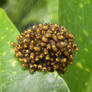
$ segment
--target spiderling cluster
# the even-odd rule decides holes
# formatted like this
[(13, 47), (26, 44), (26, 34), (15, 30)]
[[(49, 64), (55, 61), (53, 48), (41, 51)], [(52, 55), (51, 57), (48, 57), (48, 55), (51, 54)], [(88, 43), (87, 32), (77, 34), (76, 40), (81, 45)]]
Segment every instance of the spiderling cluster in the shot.
[(77, 51), (78, 49), (75, 43), (74, 42), (74, 36), (72, 34), (68, 33), (65, 27), (63, 26), (61, 27), (57, 24), (38, 24), (40, 25), (35, 25), (30, 29), (25, 30), (24, 33), (23, 33), (17, 37), (17, 42), (15, 43), (12, 42), (11, 44), (14, 48), (15, 54), (16, 52), (16, 57), (18, 57), (20, 62), (22, 63), (22, 66), (27, 67), (31, 71), (29, 72), (33, 72), (37, 70), (48, 71), (53, 72), (55, 70), (59, 71), (63, 73), (67, 70), (66, 69), (67, 65), (72, 64), (74, 53), (74, 51)]

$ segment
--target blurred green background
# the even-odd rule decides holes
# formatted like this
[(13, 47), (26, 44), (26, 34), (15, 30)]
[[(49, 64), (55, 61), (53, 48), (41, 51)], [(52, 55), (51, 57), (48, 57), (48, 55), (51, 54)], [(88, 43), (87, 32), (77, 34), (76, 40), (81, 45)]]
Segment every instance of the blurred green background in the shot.
[(63, 25), (67, 28), (69, 32), (73, 33), (75, 37), (75, 41), (78, 45), (79, 50), (78, 53), (76, 53), (73, 64), (72, 66), (69, 66), (67, 72), (63, 75), (60, 74), (65, 80), (67, 83), (71, 91), (72, 92), (92, 92), (92, 71), (91, 73), (92, 67), (92, 30), (92, 0), (54, 0), (0, 0), (0, 7), (5, 9), (9, 17), (20, 31), (21, 32), (26, 28), (32, 26), (33, 24), (46, 23), (58, 23), (59, 25)]
[(5, 9), (5, 10), (7, 13), (9, 17), (20, 31), (21, 32), (26, 28), (33, 25), (33, 24), (46, 23), (44, 22), (54, 23), (58, 23), (58, 0), (53, 0), (55, 1), (49, 0), (0, 0), (0, 6)]

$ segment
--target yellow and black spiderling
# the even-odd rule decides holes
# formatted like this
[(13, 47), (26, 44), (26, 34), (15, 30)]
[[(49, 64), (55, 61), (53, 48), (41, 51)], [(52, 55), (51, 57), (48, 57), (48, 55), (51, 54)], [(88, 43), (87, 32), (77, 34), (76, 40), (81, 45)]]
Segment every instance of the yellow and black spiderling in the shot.
[(44, 71), (48, 71), (53, 72), (54, 70), (58, 70), (56, 71), (64, 73), (66, 70), (67, 65), (71, 65), (73, 60), (74, 52), (75, 51), (79, 50), (74, 42), (74, 36), (72, 34), (68, 33), (65, 27), (63, 26), (61, 27), (57, 24), (38, 24), (40, 25), (36, 25), (32, 26), (32, 28), (25, 30), (22, 34), (17, 37), (17, 42), (15, 43), (11, 43), (11, 44), (14, 48), (15, 54), (16, 54), (15, 56), (19, 58), (19, 60), (22, 64), (23, 67), (28, 67), (31, 73), (32, 72), (39, 70)]

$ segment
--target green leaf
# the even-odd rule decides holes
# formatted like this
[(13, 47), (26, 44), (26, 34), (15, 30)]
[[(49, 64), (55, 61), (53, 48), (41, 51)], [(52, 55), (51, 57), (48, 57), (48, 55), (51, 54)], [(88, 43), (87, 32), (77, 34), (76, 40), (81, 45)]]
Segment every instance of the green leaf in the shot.
[(58, 22), (62, 25), (65, 25), (69, 31), (73, 33), (75, 36), (75, 40), (78, 45), (79, 50), (77, 54), (76, 53), (75, 58), (72, 66), (70, 67), (69, 67), (68, 71), (65, 76), (64, 74), (65, 79), (67, 82), (71, 90), (71, 92), (92, 92), (92, 71), (91, 73), (92, 67), (92, 1), (90, 0), (68, 0), (70, 1), (64, 0), (59, 0), (59, 18), (60, 22)]
[(52, 73), (48, 72), (44, 73), (45, 72), (36, 72), (32, 74), (30, 74), (28, 70), (23, 70), (20, 63), (18, 61), (14, 56), (13, 48), (10, 46), (10, 42), (12, 41), (16, 41), (16, 36), (20, 34), (19, 33), (15, 26), (12, 23), (5, 13), (1, 8), (0, 11), (0, 92), (70, 92), (68, 87), (64, 80), (57, 74), (57, 72)]

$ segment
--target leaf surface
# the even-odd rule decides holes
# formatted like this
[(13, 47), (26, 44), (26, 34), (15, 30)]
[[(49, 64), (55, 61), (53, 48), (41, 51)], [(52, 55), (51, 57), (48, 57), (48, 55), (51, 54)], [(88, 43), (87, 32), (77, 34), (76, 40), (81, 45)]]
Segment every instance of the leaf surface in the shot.
[(75, 37), (75, 41), (78, 45), (79, 50), (78, 53), (76, 53), (73, 64), (70, 68), (69, 66), (68, 72), (64, 75), (64, 77), (68, 84), (71, 90), (71, 92), (92, 92), (92, 71), (91, 73), (92, 67), (92, 1), (90, 0), (68, 0), (70, 1), (64, 0), (59, 0), (59, 20), (62, 20), (58, 22), (60, 23), (58, 24), (65, 25), (70, 32), (73, 33)]
[(19, 33), (15, 26), (14, 25), (10, 20), (3, 10), (1, 8), (0, 10), (0, 92), (70, 92), (68, 87), (66, 83), (57, 73), (57, 72), (52, 73), (48, 72), (36, 72), (32, 74), (30, 74), (28, 70), (24, 70), (21, 66), (21, 64), (17, 61), (19, 60), (15, 58), (14, 54), (13, 49), (10, 45), (10, 42), (16, 42), (16, 36), (20, 34)]

